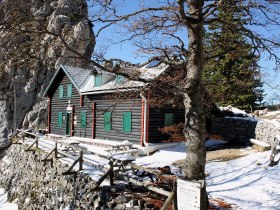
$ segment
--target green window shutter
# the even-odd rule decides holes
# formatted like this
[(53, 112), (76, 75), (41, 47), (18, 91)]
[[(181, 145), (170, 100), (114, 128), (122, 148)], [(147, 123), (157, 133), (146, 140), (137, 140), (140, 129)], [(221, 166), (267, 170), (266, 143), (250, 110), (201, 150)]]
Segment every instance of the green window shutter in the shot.
[(62, 112), (58, 112), (58, 127), (62, 127), (63, 119), (63, 113)]
[(109, 131), (112, 130), (111, 119), (111, 112), (105, 112), (104, 115), (104, 129), (105, 131)]
[(67, 84), (67, 97), (71, 98), (72, 96), (72, 84)]
[(60, 87), (59, 85), (59, 99), (63, 99), (64, 95), (64, 88), (62, 84)]
[(82, 128), (86, 128), (87, 124), (87, 116), (85, 111), (81, 111), (80, 116), (80, 127)]
[(116, 78), (116, 84), (119, 85), (123, 83), (125, 78), (123, 76), (119, 75), (117, 75)]
[(95, 77), (95, 85), (93, 86), (98, 87), (102, 85), (102, 74), (96, 74)]
[(174, 121), (174, 113), (165, 113), (164, 124), (164, 126), (168, 126), (173, 125)]
[(124, 112), (123, 115), (123, 131), (126, 132), (131, 132), (131, 126), (132, 128), (131, 124), (132, 124), (131, 122), (132, 116), (131, 112)]

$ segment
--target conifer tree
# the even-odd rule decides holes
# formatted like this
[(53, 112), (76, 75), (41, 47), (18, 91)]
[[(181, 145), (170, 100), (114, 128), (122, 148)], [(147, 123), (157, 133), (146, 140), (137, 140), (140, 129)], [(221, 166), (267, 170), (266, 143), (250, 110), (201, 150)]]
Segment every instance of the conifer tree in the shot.
[(206, 55), (206, 62), (204, 76), (204, 81), (210, 93), (215, 101), (221, 106), (231, 105), (246, 110), (250, 111), (250, 106), (254, 108), (260, 106), (263, 98), (263, 94), (262, 85), (259, 68), (257, 63), (260, 58), (254, 54), (253, 47), (239, 31), (236, 27), (241, 24), (247, 24), (247, 19), (246, 15), (236, 0), (230, 0), (223, 4), (219, 9), (220, 22), (215, 22), (209, 25), (209, 27), (206, 33), (205, 45)]

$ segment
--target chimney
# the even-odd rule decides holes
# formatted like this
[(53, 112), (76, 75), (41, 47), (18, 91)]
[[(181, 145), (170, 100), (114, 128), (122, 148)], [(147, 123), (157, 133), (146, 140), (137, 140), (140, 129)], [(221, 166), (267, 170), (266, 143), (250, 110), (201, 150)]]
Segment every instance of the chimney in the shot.
[(113, 67), (113, 62), (111, 61), (105, 61), (104, 63), (104, 67), (107, 69), (112, 69)]

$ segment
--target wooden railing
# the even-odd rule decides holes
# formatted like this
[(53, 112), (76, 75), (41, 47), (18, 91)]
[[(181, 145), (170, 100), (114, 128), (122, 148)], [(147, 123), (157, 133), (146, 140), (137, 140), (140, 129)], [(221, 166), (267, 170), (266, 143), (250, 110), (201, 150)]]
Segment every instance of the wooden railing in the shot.
[[(97, 189), (105, 179), (109, 177), (110, 183), (113, 186), (114, 175), (117, 175), (121, 172), (132, 170), (140, 170), (145, 172), (150, 178), (153, 183), (154, 181), (152, 176), (162, 177), (160, 179), (164, 179), (165, 175), (156, 170), (154, 170), (141, 166), (132, 163), (132, 160), (119, 160), (113, 157), (109, 157), (90, 151), (86, 151), (86, 154), (90, 154), (109, 160), (108, 167), (90, 162), (84, 158), (84, 149), (78, 146), (77, 147), (77, 143), (68, 144), (63, 142), (55, 142), (54, 148), (40, 161), (45, 162), (43, 163), (50, 162), (52, 167), (53, 165), (54, 158), (58, 159), (59, 158), (68, 157), (74, 161), (70, 167), (64, 172), (62, 172), (62, 175), (69, 175), (77, 173), (79, 171), (83, 170), (83, 164), (85, 164), (92, 167), (97, 168), (104, 173), (96, 183), (94, 189)], [(161, 209), (161, 210), (165, 210), (169, 207), (171, 202), (175, 200), (174, 197), (176, 194), (176, 181), (171, 183), (172, 187), (172, 191), (168, 191), (155, 185), (155, 186), (142, 182), (127, 175), (123, 174), (125, 179), (130, 182), (137, 185), (146, 187), (149, 190), (162, 195), (166, 196), (167, 198)], [(39, 149), (39, 136), (33, 133), (18, 129), (15, 134), (16, 140), (13, 141), (13, 144), (23, 144), (27, 137), (31, 137), (36, 140), (30, 144), (25, 151), (35, 151), (33, 148)], [(65, 151), (58, 149), (58, 144), (63, 145)], [(66, 152), (71, 150), (74, 153), (78, 153), (77, 156)], [(73, 171), (74, 167), (79, 164), (78, 171)]]

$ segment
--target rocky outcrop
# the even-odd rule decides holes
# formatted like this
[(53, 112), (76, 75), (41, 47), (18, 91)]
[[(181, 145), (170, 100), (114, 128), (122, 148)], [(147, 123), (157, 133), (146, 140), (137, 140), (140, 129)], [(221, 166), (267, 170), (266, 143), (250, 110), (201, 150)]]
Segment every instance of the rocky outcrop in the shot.
[[(21, 8), (25, 12), (32, 15), (32, 22), (30, 21), (24, 24), (32, 24), (30, 29), (44, 31), (44, 33), (33, 33), (25, 34), (15, 40), (9, 43), (6, 47), (1, 49), (2, 52), (9, 51), (7, 55), (0, 58), (1, 63), (8, 63), (4, 67), (0, 65), (1, 79), (1, 85), (0, 89), (2, 97), (0, 103), (0, 128), (9, 130), (14, 127), (31, 127), (35, 129), (42, 128), (46, 128), (47, 117), (47, 101), (43, 97), (44, 92), (57, 67), (61, 64), (80, 66), (87, 64), (81, 57), (90, 59), (95, 43), (94, 35), (92, 31), (91, 26), (86, 18), (88, 14), (86, 0), (55, 0), (33, 1), (28, 1), (26, 7)], [(1, 40), (9, 40), (13, 33), (0, 31)], [(7, 137), (6, 133), (1, 135), (3, 140)], [(16, 48), (23, 48), (24, 53), (22, 53)], [(31, 25), (23, 25), (24, 28)], [(19, 6), (24, 3), (19, 2)], [(14, 55), (14, 59), (10, 59)]]
[(260, 120), (257, 125), (256, 128), (255, 132), (256, 134), (256, 139), (260, 141), (264, 142), (270, 145), (272, 145), (275, 143), (275, 139), (276, 135), (279, 139), (280, 134), (280, 130), (279, 129), (280, 125), (280, 121), (275, 119), (273, 120)]

